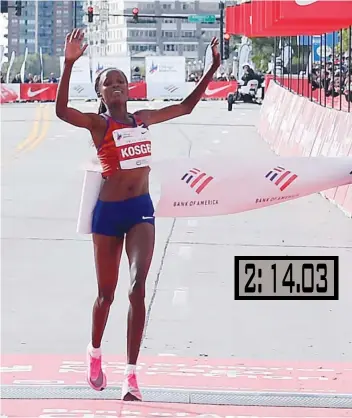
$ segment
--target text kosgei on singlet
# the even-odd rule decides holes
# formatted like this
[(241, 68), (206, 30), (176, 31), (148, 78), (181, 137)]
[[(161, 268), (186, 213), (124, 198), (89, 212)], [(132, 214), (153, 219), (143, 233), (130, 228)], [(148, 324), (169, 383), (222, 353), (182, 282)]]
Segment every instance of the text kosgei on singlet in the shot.
[(141, 126), (136, 126), (138, 127), (118, 129), (113, 131), (113, 136), (116, 147), (117, 147), (120, 164), (121, 169), (131, 169), (149, 166), (151, 162), (151, 141), (149, 129)]

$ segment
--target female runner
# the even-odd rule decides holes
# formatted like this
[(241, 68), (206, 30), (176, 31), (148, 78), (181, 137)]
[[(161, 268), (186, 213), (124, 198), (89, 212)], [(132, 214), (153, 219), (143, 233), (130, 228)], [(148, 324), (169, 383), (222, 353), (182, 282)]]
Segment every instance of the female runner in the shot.
[(107, 384), (106, 376), (102, 369), (101, 343), (118, 279), (118, 274), (124, 239), (130, 270), (130, 281), (127, 338), (127, 364), (124, 376), (121, 400), (142, 400), (136, 377), (136, 367), (145, 321), (145, 283), (153, 255), (155, 234), (154, 225), (154, 208), (149, 193), (149, 166), (151, 154), (151, 145), (148, 127), (180, 116), (190, 114), (199, 101), (220, 64), (220, 58), (217, 48), (218, 40), (214, 38), (211, 43), (213, 62), (212, 66), (199, 82), (192, 93), (181, 102), (158, 110), (141, 110), (132, 114), (127, 111), (128, 89), (128, 82), (124, 73), (116, 69), (106, 69), (96, 78), (95, 89), (101, 101), (98, 114), (81, 112), (68, 106), (69, 81), (74, 62), (82, 56), (88, 45), (82, 45), (84, 34), (79, 29), (75, 29), (66, 37), (65, 48), (65, 60), (56, 101), (56, 115), (64, 121), (72, 125), (89, 129), (101, 163), (104, 183), (93, 214), (92, 231), (98, 288), (98, 295), (93, 308), (91, 341), (87, 348), (87, 381), (94, 390), (103, 390)]

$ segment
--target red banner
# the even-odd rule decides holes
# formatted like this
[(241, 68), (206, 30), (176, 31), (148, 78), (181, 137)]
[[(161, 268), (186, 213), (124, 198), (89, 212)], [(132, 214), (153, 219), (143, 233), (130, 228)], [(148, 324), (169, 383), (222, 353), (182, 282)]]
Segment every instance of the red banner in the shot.
[(250, 37), (270, 36), (309, 35), (317, 35), (321, 33), (331, 32), (350, 25), (352, 20), (352, 2), (336, 0), (282, 0), (268, 0), (264, 1), (258, 0), (253, 0), (249, 3), (244, 3), (239, 6), (231, 6), (226, 8), (226, 28), (228, 33), (240, 35), (241, 34)]
[(278, 30), (284, 34), (290, 35), (304, 34), (308, 35), (318, 34), (337, 30), (350, 24), (352, 17), (352, 8), (350, 2), (335, 0), (314, 0), (286, 0), (279, 2), (279, 6), (276, 11), (276, 15), (270, 29), (275, 31)]
[(213, 81), (211, 82), (210, 82), (203, 96), (204, 99), (226, 99), (229, 93), (234, 93), (237, 89), (238, 82), (234, 81)]
[(38, 84), (26, 83), (20, 85), (20, 94), (21, 100), (30, 101), (56, 101), (56, 96), (58, 85), (56, 84)]

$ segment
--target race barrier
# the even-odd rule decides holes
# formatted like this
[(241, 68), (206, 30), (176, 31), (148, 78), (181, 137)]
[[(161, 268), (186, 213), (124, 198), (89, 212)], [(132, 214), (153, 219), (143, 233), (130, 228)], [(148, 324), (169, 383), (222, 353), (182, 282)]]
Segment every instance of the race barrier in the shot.
[(272, 80), (277, 82), (280, 85), (293, 92), (305, 97), (322, 105), (328, 107), (345, 111), (349, 111), (352, 107), (352, 103), (349, 103), (344, 95), (342, 94), (335, 97), (327, 96), (323, 88), (318, 88), (312, 91), (312, 86), (307, 76), (300, 76), (292, 74), (280, 75), (275, 75), (270, 74), (265, 76), (265, 91), (267, 91), (269, 85)]
[[(172, 83), (167, 81), (153, 81), (149, 82), (133, 82), (129, 83), (129, 100), (181, 100), (187, 96), (195, 87), (195, 82), (176, 82)], [(36, 101), (42, 102), (55, 101), (57, 92), (58, 84), (43, 84), (26, 83), (22, 84), (1, 84), (1, 103), (19, 102), (23, 101), (27, 102)], [(237, 81), (211, 81), (203, 96), (203, 100), (226, 100), (228, 94), (237, 91)], [(92, 83), (79, 83), (75, 82), (70, 84), (69, 93), (69, 100), (96, 100), (97, 96)]]
[[(328, 157), (352, 157), (352, 115), (349, 113), (323, 107), (313, 102), (308, 98), (297, 95), (271, 81), (267, 90), (261, 110), (259, 125), (259, 132), (262, 138), (268, 143), (275, 153), (281, 156)], [(348, 216), (352, 218), (352, 185), (323, 190), (322, 195), (343, 210)]]
[(1, 91), (0, 100), (0, 104), (4, 103), (8, 103), (15, 102), (20, 100), (20, 84), (0, 84)]

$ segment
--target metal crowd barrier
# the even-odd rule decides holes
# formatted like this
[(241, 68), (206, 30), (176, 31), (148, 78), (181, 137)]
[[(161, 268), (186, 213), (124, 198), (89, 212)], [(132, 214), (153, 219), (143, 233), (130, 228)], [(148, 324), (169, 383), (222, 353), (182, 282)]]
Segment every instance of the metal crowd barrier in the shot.
[(350, 112), (352, 100), (352, 79), (351, 50), (352, 26), (333, 33), (314, 36), (276, 37), (274, 43), (274, 59), (272, 77), (276, 82), (289, 90), (318, 103), (322, 106)]

